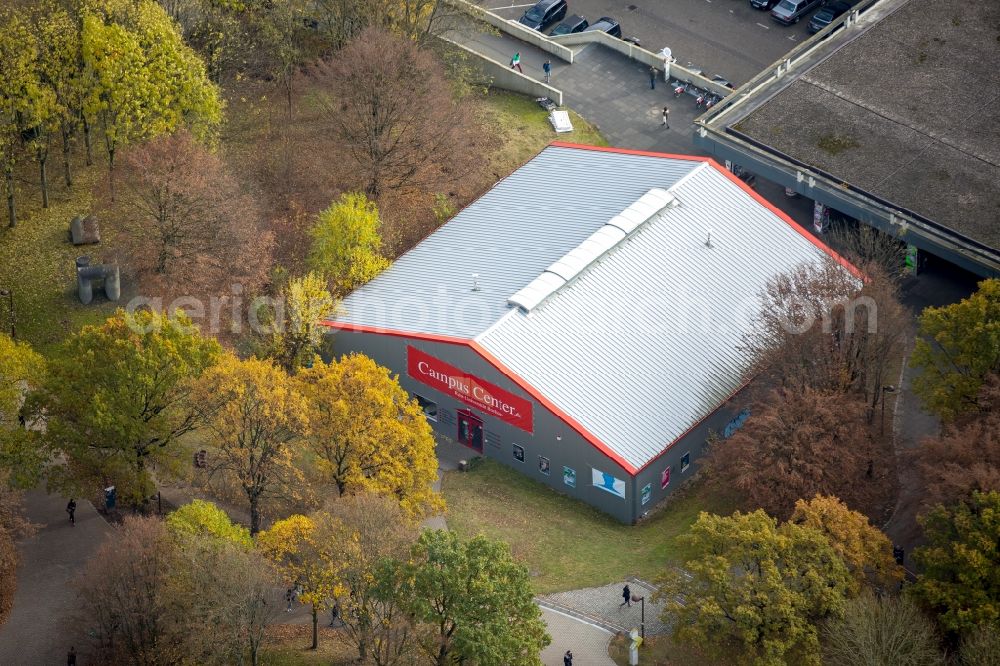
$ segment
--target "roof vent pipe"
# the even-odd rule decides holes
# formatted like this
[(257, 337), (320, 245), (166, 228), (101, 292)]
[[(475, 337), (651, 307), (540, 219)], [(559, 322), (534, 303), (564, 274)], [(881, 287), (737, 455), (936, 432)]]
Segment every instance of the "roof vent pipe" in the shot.
[(707, 232), (707, 237), (706, 244), (705, 242), (706, 247), (711, 248), (713, 247), (712, 242), (712, 229), (708, 229)]
[(471, 275), (472, 279), (472, 291), (476, 292), (480, 291), (479, 280), (479, 273), (474, 273)]

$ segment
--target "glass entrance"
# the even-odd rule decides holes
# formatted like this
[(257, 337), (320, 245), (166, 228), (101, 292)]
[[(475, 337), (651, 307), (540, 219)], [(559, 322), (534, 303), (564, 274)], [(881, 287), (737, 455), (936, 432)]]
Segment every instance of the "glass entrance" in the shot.
[(470, 412), (466, 410), (458, 410), (457, 414), (458, 426), (458, 439), (460, 443), (473, 449), (480, 453), (483, 453), (483, 425), (481, 420)]

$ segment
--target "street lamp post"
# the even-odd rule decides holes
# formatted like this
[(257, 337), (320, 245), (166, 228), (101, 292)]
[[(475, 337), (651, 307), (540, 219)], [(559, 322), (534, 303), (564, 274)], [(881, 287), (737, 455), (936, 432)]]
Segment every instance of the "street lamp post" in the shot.
[(12, 289), (0, 289), (0, 297), (7, 297), (9, 301), (10, 329), (10, 335), (12, 339), (16, 339), (16, 325), (13, 295)]
[(884, 435), (885, 409), (885, 405), (886, 393), (897, 393), (897, 388), (891, 385), (886, 385), (881, 388), (882, 392), (881, 399), (881, 412), (880, 435)]

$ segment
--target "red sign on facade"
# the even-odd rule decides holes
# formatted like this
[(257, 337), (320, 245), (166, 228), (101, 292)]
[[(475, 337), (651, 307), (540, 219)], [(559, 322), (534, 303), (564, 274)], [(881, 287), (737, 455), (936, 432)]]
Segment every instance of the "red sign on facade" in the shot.
[(530, 433), (533, 432), (533, 403), (450, 365), (411, 346), (407, 346), (408, 374), (413, 378), (441, 392), (452, 396), (470, 406), (497, 417)]

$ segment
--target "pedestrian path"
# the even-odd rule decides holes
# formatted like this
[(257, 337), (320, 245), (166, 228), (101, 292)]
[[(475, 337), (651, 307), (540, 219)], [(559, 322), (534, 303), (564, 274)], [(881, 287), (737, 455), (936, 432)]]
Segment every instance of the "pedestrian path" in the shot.
[(538, 598), (540, 604), (545, 608), (562, 612), (567, 615), (614, 632), (627, 632), (634, 628), (639, 628), (642, 622), (642, 602), (632, 602), (631, 606), (622, 606), (623, 597), (622, 592), (626, 582), (633, 596), (645, 598), (645, 632), (647, 636), (666, 632), (669, 628), (661, 622), (660, 617), (664, 604), (651, 600), (655, 589), (650, 583), (636, 579), (630, 580), (595, 588), (587, 588), (545, 595)]
[(86, 620), (77, 615), (78, 603), (72, 582), (112, 529), (88, 500), (77, 500), (76, 525), (70, 525), (65, 509), (68, 499), (37, 490), (27, 493), (25, 505), (29, 520), (37, 525), (37, 533), (19, 544), (20, 562), (17, 575), (17, 586), (12, 611), (7, 622), (0, 627), (0, 664), (7, 666), (35, 666), (43, 664), (64, 664), (69, 647), (76, 646), (81, 664), (86, 663), (85, 646), (73, 641), (82, 633), (80, 622)]
[(612, 632), (594, 625), (588, 625), (573, 617), (542, 607), (542, 615), (552, 639), (552, 643), (541, 652), (542, 663), (546, 666), (563, 666), (563, 656), (567, 650), (573, 651), (573, 666), (614, 666), (615, 662), (608, 656), (608, 647), (613, 636)]

